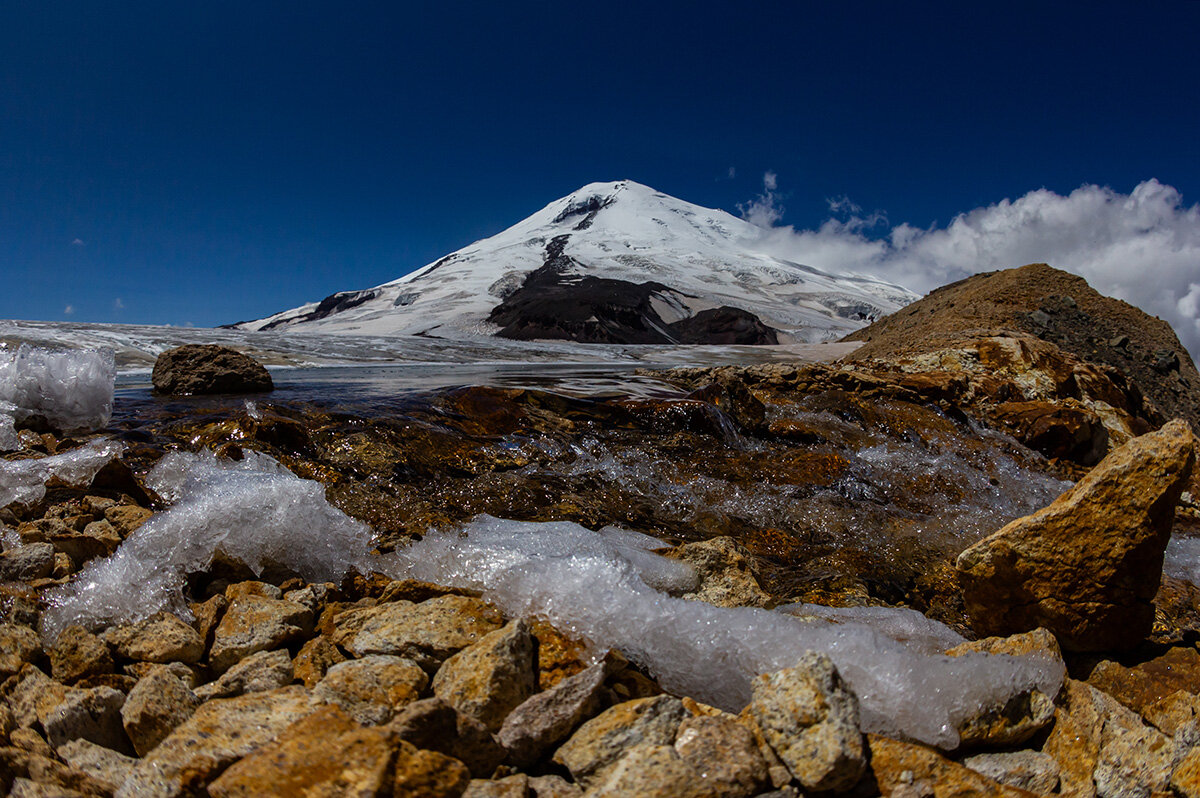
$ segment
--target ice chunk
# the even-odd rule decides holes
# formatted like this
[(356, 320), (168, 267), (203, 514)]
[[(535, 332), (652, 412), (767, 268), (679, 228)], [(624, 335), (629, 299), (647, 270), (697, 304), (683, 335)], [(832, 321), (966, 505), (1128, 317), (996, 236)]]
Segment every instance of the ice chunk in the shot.
[(15, 349), (0, 349), (0, 400), (16, 406), (12, 414), (18, 422), (35, 415), (44, 416), (51, 425), (64, 432), (89, 431), (105, 427), (111, 418), (114, 390), (115, 368), (112, 350), (51, 350), (22, 344)]
[(929, 653), (940, 653), (967, 641), (945, 624), (932, 620), (914, 609), (882, 607), (851, 607), (839, 608), (800, 603), (777, 607), (777, 611), (803, 619), (817, 620), (835, 624), (853, 623), (869, 627), (911, 648)]
[(1190, 582), (1194, 585), (1200, 586), (1200, 539), (1190, 538), (1172, 537), (1165, 552), (1163, 572), (1170, 576)]
[(187, 617), (182, 591), (187, 574), (207, 568), (217, 550), (258, 572), (275, 563), (310, 581), (338, 581), (352, 569), (370, 572), (371, 529), (328, 504), (322, 484), (299, 478), (265, 455), (250, 454), (237, 464), (217, 460), (211, 453), (191, 454), (178, 453), (164, 458), (148, 477), (148, 483), (177, 498), (174, 505), (141, 525), (110, 557), (90, 562), (71, 582), (47, 595), (48, 608), (43, 617), (43, 634), (52, 641), (65, 626), (77, 623), (93, 628), (116, 622), (135, 622), (165, 608)]
[(0, 460), (0, 508), (15, 502), (26, 505), (40, 501), (45, 495), (47, 483), (53, 478), (71, 487), (86, 487), (98, 471), (114, 457), (120, 454), (124, 447), (119, 443), (106, 439), (100, 439), (64, 453), (45, 457), (16, 460)]
[(20, 440), (16, 430), (13, 416), (3, 412), (3, 408), (0, 406), (0, 451), (13, 451), (21, 448)]
[[(571, 523), (527, 523), (481, 516), (459, 531), (435, 532), (392, 556), (392, 572), (441, 583), (478, 589), (510, 614), (543, 615), (562, 628), (587, 637), (601, 647), (615, 647), (648, 669), (666, 688), (736, 713), (748, 703), (752, 675), (789, 667), (808, 649), (828, 653), (860, 698), (864, 729), (950, 748), (958, 742), (957, 727), (985, 704), (999, 703), (1034, 685), (1048, 694), (1056, 694), (1063, 677), (1061, 666), (1040, 658), (973, 654), (955, 658), (929, 652), (935, 648), (927, 628), (915, 645), (908, 645), (848, 616), (839, 623), (810, 622), (779, 612), (748, 608), (719, 608), (705, 603), (672, 598), (650, 587), (635, 564), (620, 553), (618, 541)], [(901, 637), (900, 626), (894, 619), (885, 625)]]

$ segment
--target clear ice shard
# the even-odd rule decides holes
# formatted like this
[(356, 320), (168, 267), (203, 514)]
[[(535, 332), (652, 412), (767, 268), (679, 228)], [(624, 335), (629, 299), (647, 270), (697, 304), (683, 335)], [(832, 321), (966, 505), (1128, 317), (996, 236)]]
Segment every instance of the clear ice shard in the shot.
[(603, 648), (615, 647), (650, 671), (666, 689), (736, 713), (748, 703), (752, 676), (789, 667), (807, 650), (827, 652), (860, 698), (863, 729), (949, 748), (957, 744), (960, 725), (984, 705), (994, 704), (1031, 687), (1056, 695), (1064, 676), (1060, 665), (1040, 658), (972, 654), (955, 658), (940, 654), (939, 645), (958, 641), (954, 633), (931, 622), (919, 623), (905, 613), (831, 613), (827, 618), (799, 618), (782, 612), (748, 608), (720, 608), (702, 602), (671, 598), (653, 587), (680, 577), (643, 548), (636, 564), (621, 553), (627, 542), (606, 529), (598, 533), (569, 522), (529, 523), (480, 516), (460, 530), (433, 533), (392, 556), (390, 572), (445, 584), (476, 588), (510, 615), (539, 615)]
[(15, 460), (0, 460), (0, 508), (13, 503), (28, 505), (39, 501), (45, 496), (47, 483), (54, 479), (71, 487), (86, 487), (98, 471), (124, 449), (122, 444), (106, 439), (98, 439), (78, 448), (47, 457)]
[(0, 349), (0, 401), (13, 409), (4, 412), (20, 422), (32, 416), (42, 416), (53, 426), (63, 432), (72, 433), (96, 430), (107, 426), (112, 414), (115, 374), (114, 356), (112, 350), (54, 350), (22, 344), (14, 349)]
[(164, 609), (186, 617), (190, 615), (182, 592), (188, 574), (206, 569), (218, 551), (260, 573), (271, 564), (291, 571), (311, 582), (338, 581), (351, 570), (370, 573), (372, 530), (328, 504), (322, 484), (298, 477), (266, 455), (250, 453), (240, 462), (221, 460), (208, 451), (199, 454), (173, 453), (163, 458), (147, 477), (147, 483), (174, 505), (153, 516), (126, 539), (112, 556), (91, 561), (72, 581), (48, 594), (42, 634), (50, 642), (67, 626), (76, 623), (92, 628), (119, 622), (136, 622)]

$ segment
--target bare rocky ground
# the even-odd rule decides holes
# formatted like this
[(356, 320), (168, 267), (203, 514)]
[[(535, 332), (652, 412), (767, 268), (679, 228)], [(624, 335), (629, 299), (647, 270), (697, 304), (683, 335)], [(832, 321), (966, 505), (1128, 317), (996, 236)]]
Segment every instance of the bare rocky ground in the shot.
[[(51, 484), (43, 500), (0, 510), (7, 542), (0, 561), (0, 784), (13, 795), (732, 796), (825, 794), (911, 796), (1007, 795), (1200, 796), (1200, 590), (1161, 573), (1167, 539), (1193, 530), (1195, 437), (1147, 381), (1045, 338), (989, 324), (968, 335), (949, 330), (936, 344), (844, 364), (683, 370), (670, 375), (686, 394), (665, 400), (574, 400), (540, 392), (469, 389), (442, 394), (392, 419), (364, 419), (327, 409), (261, 406), (255, 415), (233, 411), (128, 419), (115, 426), (130, 448), (86, 485)], [(45, 594), (117, 547), (164, 506), (141, 480), (149, 464), (175, 447), (268, 452), (298, 474), (324, 482), (331, 502), (375, 528), (382, 552), (481, 512), (528, 520), (572, 520), (594, 529), (615, 522), (659, 536), (702, 577), (688, 597), (724, 606), (772, 606), (801, 599), (834, 606), (912, 606), (971, 637), (947, 656), (981, 651), (1062, 661), (1069, 675), (1054, 696), (1027, 690), (968, 714), (955, 747), (942, 749), (863, 732), (858, 699), (828, 657), (815, 652), (754, 682), (751, 702), (737, 715), (667, 692), (619, 651), (602, 652), (540, 618), (508, 617), (473, 591), (376, 575), (313, 585), (287, 572), (255, 574), (223, 557), (188, 579), (189, 613), (161, 613), (139, 623), (67, 628), (53, 641), (38, 635)], [(954, 512), (1003, 472), (990, 470), (1004, 457), (1023, 480), (1069, 478), (1062, 496), (1000, 519)], [(23, 429), (18, 460), (72, 450), (80, 441)], [(697, 488), (695, 503), (668, 502), (645, 486), (668, 478)], [(890, 471), (856, 472), (858, 462), (888, 447), (912, 457)], [(971, 466), (983, 481), (946, 485), (945, 475)], [(1179, 380), (1195, 372), (1180, 348)], [(798, 512), (817, 503), (824, 511), (817, 521)], [(607, 457), (602, 473), (580, 451)], [(945, 474), (929, 469), (954, 457)]]

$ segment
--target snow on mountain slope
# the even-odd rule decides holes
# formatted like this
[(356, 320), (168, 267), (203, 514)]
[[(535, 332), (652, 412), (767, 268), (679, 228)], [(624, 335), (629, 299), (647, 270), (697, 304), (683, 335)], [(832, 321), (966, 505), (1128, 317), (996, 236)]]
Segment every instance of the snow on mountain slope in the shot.
[(241, 329), (379, 335), (428, 335), (451, 338), (495, 334), (499, 327), (486, 321), (494, 308), (524, 285), (529, 274), (546, 267), (563, 283), (592, 277), (638, 284), (653, 282), (662, 286), (649, 297), (655, 314), (669, 324), (724, 305), (747, 311), (782, 333), (781, 340), (812, 342), (837, 338), (918, 298), (900, 286), (865, 277), (833, 275), (756, 251), (765, 231), (729, 214), (684, 202), (632, 181), (589, 184), (500, 233), (470, 245), (401, 278), (370, 289), (338, 293), (321, 301), (235, 326)]

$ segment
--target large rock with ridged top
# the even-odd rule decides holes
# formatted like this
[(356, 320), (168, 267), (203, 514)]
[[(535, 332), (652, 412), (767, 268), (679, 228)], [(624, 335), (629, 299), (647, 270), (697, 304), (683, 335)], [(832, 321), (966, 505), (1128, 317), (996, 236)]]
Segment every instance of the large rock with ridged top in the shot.
[(1160, 583), (1164, 552), (1170, 536), (1176, 505), (1190, 477), (1195, 459), (1193, 434), (1186, 423), (1177, 419), (1156, 432), (1140, 436), (1108, 456), (1074, 487), (1044, 509), (1013, 522), (964, 551), (957, 560), (958, 575), (971, 625), (982, 635), (1005, 635), (1044, 626), (1052, 631), (1065, 649), (1081, 651), (1121, 650), (1138, 645), (1150, 630), (1154, 618), (1153, 599)]
[(158, 356), (152, 371), (152, 384), (156, 393), (171, 395), (225, 394), (257, 393), (273, 390), (273, 381), (265, 368), (251, 357), (226, 347), (208, 344), (191, 344), (168, 350)]

